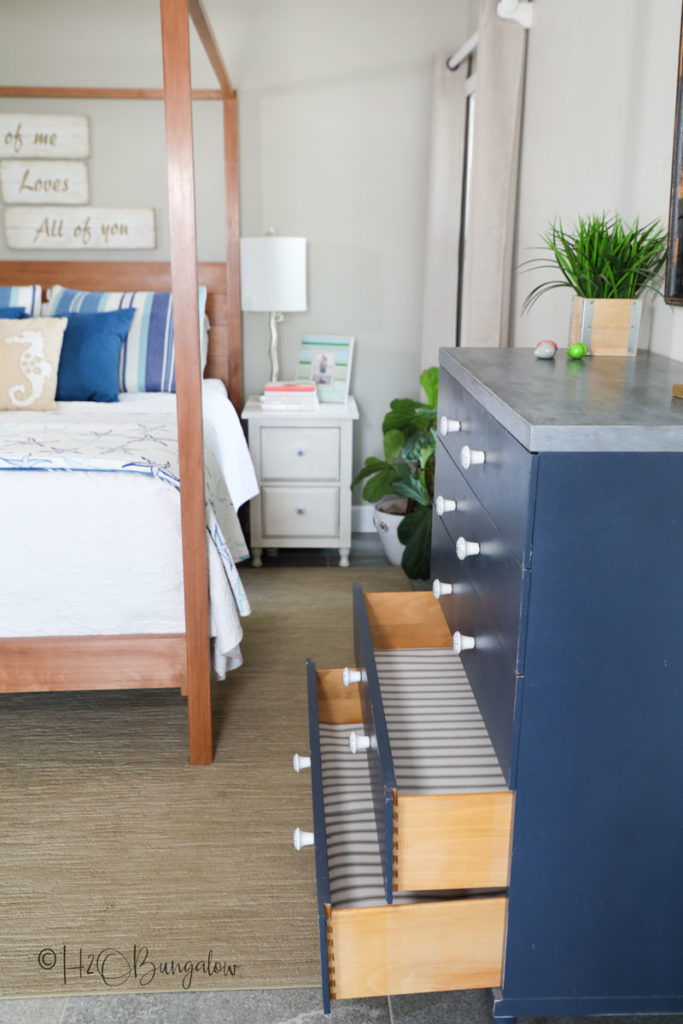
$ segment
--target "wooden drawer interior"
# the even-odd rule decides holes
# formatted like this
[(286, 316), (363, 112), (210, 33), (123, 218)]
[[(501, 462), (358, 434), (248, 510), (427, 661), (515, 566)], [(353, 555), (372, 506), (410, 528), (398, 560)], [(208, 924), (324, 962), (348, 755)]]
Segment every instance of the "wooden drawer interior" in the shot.
[(505, 896), (330, 910), (328, 918), (328, 945), (330, 992), (333, 999), (479, 988), (497, 987), (501, 984), (503, 940), (507, 903)]
[[(460, 659), (453, 653), (451, 635), (438, 603), (429, 592), (362, 594), (374, 651), (364, 664), (366, 679), (360, 686), (365, 735), (371, 734), (373, 745), (368, 754), (375, 791), (375, 808), (378, 831), (385, 844), (384, 864), (388, 898), (401, 891), (505, 888), (508, 883), (514, 795), (510, 790)], [(412, 647), (416, 631), (435, 646)]]
[[(322, 879), (325, 888), (321, 926), (323, 953), (324, 992), (334, 999), (496, 986), (501, 982), (507, 899), (504, 893), (403, 893), (389, 906), (385, 901), (383, 874), (374, 818), (370, 781), (365, 760), (351, 753), (346, 740), (351, 730), (359, 727), (361, 706), (358, 684), (343, 686), (341, 670), (315, 672), (314, 700), (317, 705), (318, 733), (312, 737), (311, 750), (319, 750), (324, 810), (317, 819), (324, 822), (324, 862), (318, 849), (321, 839), (319, 827), (316, 831), (316, 859), (319, 889)], [(311, 771), (317, 771), (314, 757)]]

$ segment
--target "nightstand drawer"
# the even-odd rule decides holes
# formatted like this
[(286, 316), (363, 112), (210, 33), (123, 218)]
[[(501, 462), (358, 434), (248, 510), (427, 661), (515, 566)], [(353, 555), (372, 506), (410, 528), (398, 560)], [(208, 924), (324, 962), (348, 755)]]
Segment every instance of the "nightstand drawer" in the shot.
[(293, 480), (338, 480), (340, 476), (340, 429), (335, 427), (300, 427), (262, 427), (260, 433), (260, 477), (262, 481)]
[(336, 537), (339, 532), (339, 487), (274, 487), (264, 486), (261, 494), (262, 520), (262, 530), (264, 539), (282, 537), (287, 538)]
[(354, 719), (359, 722), (361, 710), (358, 687), (343, 687), (341, 671), (316, 672), (313, 663), (308, 664), (309, 717), (314, 830), (315, 854), (324, 1003), (328, 1011), (330, 999), (487, 987), (500, 985), (507, 904), (504, 893), (407, 894), (391, 905), (385, 903), (380, 849), (374, 829), (372, 789), (365, 759), (351, 753), (348, 742)]

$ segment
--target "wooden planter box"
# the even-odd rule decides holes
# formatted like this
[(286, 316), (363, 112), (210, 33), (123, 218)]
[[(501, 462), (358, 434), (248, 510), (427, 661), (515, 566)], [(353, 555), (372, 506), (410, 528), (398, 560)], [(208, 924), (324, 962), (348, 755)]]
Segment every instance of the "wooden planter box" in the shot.
[(569, 345), (579, 342), (585, 344), (590, 354), (597, 355), (636, 356), (642, 311), (642, 299), (586, 299), (575, 295), (573, 302)]

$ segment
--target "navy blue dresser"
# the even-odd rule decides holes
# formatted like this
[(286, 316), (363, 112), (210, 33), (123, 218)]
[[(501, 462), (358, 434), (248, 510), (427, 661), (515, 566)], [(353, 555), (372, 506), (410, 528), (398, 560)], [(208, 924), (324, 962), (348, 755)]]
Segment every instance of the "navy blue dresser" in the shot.
[(683, 382), (683, 364), (647, 354), (629, 358), (602, 357), (572, 364), (561, 354), (552, 362), (536, 361), (529, 350), (445, 350), (442, 354), (440, 413), (443, 419), (437, 462), (437, 513), (434, 518), (433, 574), (455, 592), (439, 597), (450, 628), (466, 637), (461, 657), (515, 799), (502, 985), (495, 998), (495, 1020), (521, 1016), (683, 1012), (683, 402), (671, 398), (671, 384)]
[(683, 364), (651, 355), (537, 362), (530, 350), (442, 350), (432, 560), (435, 593), (354, 594), (355, 666), (321, 673), (308, 665), (314, 831), (295, 833), (296, 846), (315, 842), (324, 1001), (357, 996), (483, 987), (492, 989), (494, 1021), (511, 1021), (520, 1016), (683, 1013), (683, 586), (683, 404), (671, 398), (672, 383), (683, 383)]

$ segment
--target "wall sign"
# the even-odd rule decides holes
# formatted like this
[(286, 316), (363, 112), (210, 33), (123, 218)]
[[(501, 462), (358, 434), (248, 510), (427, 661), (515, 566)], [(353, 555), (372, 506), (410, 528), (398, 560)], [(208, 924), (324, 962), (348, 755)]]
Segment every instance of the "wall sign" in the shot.
[(86, 117), (81, 115), (17, 114), (1, 112), (0, 117), (0, 158), (61, 158), (78, 159), (88, 157), (90, 153), (88, 121)]
[(29, 160), (2, 160), (0, 164), (0, 184), (3, 202), (11, 204), (46, 204), (83, 204), (89, 202), (88, 172), (86, 163), (77, 161)]
[(5, 233), (7, 247), (17, 249), (147, 249), (156, 247), (156, 238), (154, 210), (149, 208), (122, 208), (35, 206), (7, 206), (4, 211)]

